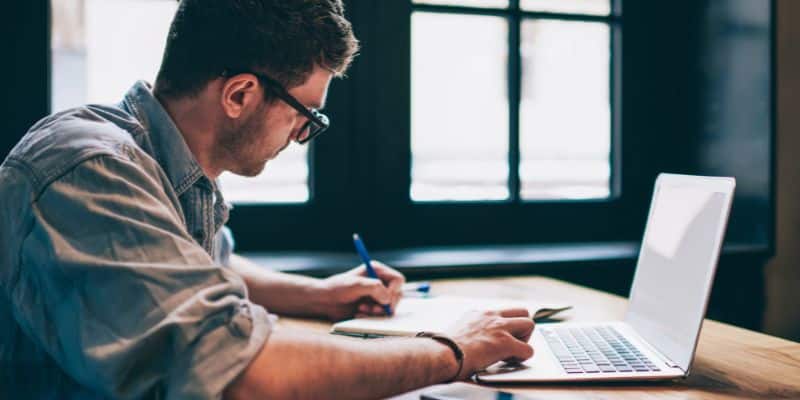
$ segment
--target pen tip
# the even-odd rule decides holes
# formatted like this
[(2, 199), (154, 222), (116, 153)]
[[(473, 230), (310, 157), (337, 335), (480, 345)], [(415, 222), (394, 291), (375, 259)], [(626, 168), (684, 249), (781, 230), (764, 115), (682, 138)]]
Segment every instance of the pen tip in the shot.
[(353, 240), (357, 240), (359, 239), (359, 235), (357, 233), (353, 233)]

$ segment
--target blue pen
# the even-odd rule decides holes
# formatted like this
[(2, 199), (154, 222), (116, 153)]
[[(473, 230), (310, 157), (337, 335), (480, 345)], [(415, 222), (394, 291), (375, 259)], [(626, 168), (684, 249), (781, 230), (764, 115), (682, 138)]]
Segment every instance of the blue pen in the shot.
[(430, 292), (430, 282), (422, 281), (424, 282), (413, 282), (407, 283), (403, 285), (403, 292), (407, 292), (409, 293), (414, 292), (418, 293), (427, 294)]
[[(362, 241), (357, 233), (353, 233), (353, 240), (356, 250), (362, 261), (365, 265), (367, 274), (370, 278), (376, 279), (380, 279), (371, 265), (371, 260), (365, 247)], [(387, 315), (391, 316), (393, 313), (390, 305), (382, 305), (383, 308)]]

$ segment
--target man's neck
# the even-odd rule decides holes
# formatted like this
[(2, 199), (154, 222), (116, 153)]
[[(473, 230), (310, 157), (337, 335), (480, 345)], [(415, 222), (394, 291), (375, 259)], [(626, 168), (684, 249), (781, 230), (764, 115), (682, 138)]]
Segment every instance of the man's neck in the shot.
[(222, 172), (222, 168), (218, 164), (215, 155), (215, 146), (216, 138), (215, 133), (216, 119), (211, 107), (203, 101), (202, 96), (194, 98), (171, 99), (156, 95), (157, 98), (172, 119), (206, 176), (213, 180), (217, 178)]

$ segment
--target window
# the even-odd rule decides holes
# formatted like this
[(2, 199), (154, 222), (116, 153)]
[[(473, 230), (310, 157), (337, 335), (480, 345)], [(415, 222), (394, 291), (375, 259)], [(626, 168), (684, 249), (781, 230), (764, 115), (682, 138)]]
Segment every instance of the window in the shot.
[[(736, 176), (740, 179), (727, 242), (746, 243), (751, 248), (769, 251), (773, 223), (772, 178), (774, 112), (772, 81), (775, 6), (770, 2), (721, 2), (709, 8), (708, 2), (677, 2), (667, 7), (652, 2), (628, 1), (624, 9), (625, 52), (621, 52), (623, 26), (620, 0), (442, 0), (434, 2), (345, 0), (348, 16), (364, 46), (347, 79), (333, 82), (326, 108), (333, 120), (332, 128), (308, 150), (308, 201), (238, 205), (228, 223), (234, 229), (239, 250), (331, 250), (352, 252), (350, 234), (358, 230), (368, 241), (371, 249), (463, 245), (551, 243), (640, 240), (655, 176), (660, 172)], [(610, 166), (608, 185), (591, 186), (609, 189), (609, 197), (581, 189), (582, 198), (551, 198), (525, 193), (524, 84), (518, 85), (520, 102), (509, 102), (509, 115), (519, 105), (520, 119), (509, 118), (508, 149), (520, 148), (518, 191), (508, 184), (509, 198), (518, 192), (520, 200), (412, 201), (411, 25), (414, 12), (496, 17), (521, 24), (508, 24), (508, 50), (524, 49), (526, 21), (604, 26), (609, 30)], [(0, 148), (10, 150), (33, 123), (54, 110), (93, 99), (87, 96), (84, 19), (91, 1), (10, 2), (8, 16), (21, 23), (7, 39), (10, 71), (5, 90), (14, 106), (3, 115), (10, 134), (0, 138)], [(730, 96), (730, 82), (753, 84), (755, 97)], [(508, 88), (514, 75), (524, 80), (525, 50), (520, 50), (517, 73), (509, 62)], [(736, 64), (738, 68), (729, 69), (731, 54), (765, 62)], [(126, 4), (168, 4), (174, 7), (173, 0), (128, 0)], [(738, 148), (750, 148), (748, 163), (730, 156)], [(515, 26), (520, 30), (518, 47), (511, 44)], [(153, 14), (136, 22), (143, 26), (159, 17)], [(519, 123), (520, 135), (512, 137), (513, 123)], [(114, 102), (129, 83), (114, 91)], [(73, 26), (71, 32), (57, 26), (61, 23)], [(69, 51), (85, 54), (69, 59)], [(148, 78), (146, 73), (124, 79)], [(110, 3), (124, 4), (123, 0), (106, 0)], [(719, 101), (744, 98), (744, 102)], [(738, 123), (745, 119), (756, 125)]]
[(611, 27), (615, 20), (610, 17), (610, 0), (525, 0), (521, 1), (415, 0), (411, 20), (411, 121), (412, 173), (410, 195), (413, 201), (505, 201), (605, 199), (612, 195), (611, 112)]
[(454, 200), (504, 200), (510, 198), (507, 184), (509, 144), (508, 137), (508, 105), (506, 69), (508, 54), (507, 46), (508, 28), (505, 18), (493, 16), (416, 12), (412, 16), (412, 52), (411, 59), (412, 111), (412, 168), (411, 199), (418, 201)]
[[(326, 109), (332, 120), (331, 130), (309, 147), (293, 145), (269, 164), (258, 178), (243, 178), (225, 174), (220, 178), (226, 199), (236, 204), (230, 220), (240, 250), (350, 250), (350, 234), (362, 232), (374, 249), (421, 246), (572, 241), (590, 241), (607, 232), (625, 230), (611, 223), (625, 205), (620, 202), (619, 79), (620, 12), (612, 10), (617, 0), (445, 0), (370, 2), (346, 1), (347, 13), (364, 48), (344, 80), (335, 80), (331, 87)], [(172, 0), (52, 0), (52, 110), (89, 102), (115, 102), (136, 79), (154, 80), (169, 24), (177, 3)]]
[[(129, 87), (138, 80), (154, 81), (160, 64), (170, 23), (179, 3), (174, 0), (52, 0), (51, 51), (52, 64), (51, 73), (52, 90), (51, 99), (51, 111), (58, 111), (88, 103), (117, 103)], [(308, 160), (308, 147), (292, 144), (279, 158), (270, 162), (262, 175), (254, 178), (244, 178), (225, 173), (220, 179), (226, 200), (236, 203), (304, 203), (310, 199)]]

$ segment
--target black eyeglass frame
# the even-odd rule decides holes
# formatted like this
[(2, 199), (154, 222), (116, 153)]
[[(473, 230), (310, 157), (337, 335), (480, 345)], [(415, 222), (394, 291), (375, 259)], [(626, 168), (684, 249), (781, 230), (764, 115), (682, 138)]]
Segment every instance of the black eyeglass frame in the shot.
[[(296, 140), (297, 144), (306, 144), (329, 128), (330, 124), (330, 118), (316, 109), (307, 107), (294, 97), (276, 80), (264, 74), (246, 70), (232, 72), (224, 71), (221, 75), (224, 77), (231, 77), (240, 74), (250, 74), (255, 76), (263, 86), (270, 88), (275, 95), (307, 118), (307, 122), (303, 126), (299, 132), (303, 132), (308, 129), (308, 134), (305, 138)], [(302, 134), (298, 136), (302, 138)]]

